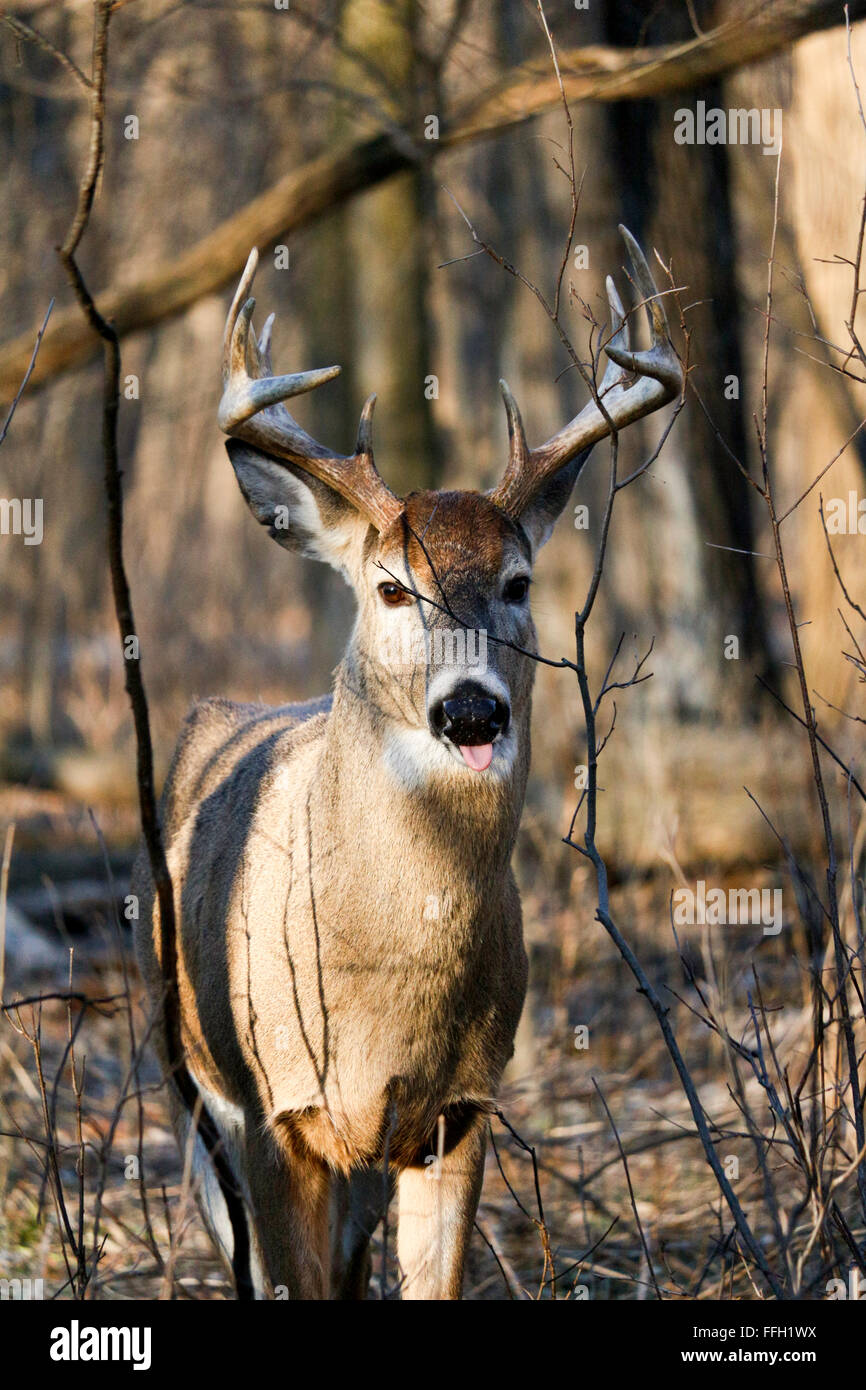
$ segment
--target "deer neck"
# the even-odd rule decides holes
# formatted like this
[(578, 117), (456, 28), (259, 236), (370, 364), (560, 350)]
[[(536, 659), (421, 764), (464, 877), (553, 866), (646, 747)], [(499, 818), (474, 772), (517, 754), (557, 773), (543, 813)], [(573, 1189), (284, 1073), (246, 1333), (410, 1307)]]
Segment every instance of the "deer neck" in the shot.
[(338, 843), (351, 844), (362, 860), (366, 849), (374, 863), (381, 844), (390, 844), (401, 857), (404, 879), (408, 878), (409, 861), (441, 864), (449, 879), (491, 893), (508, 879), (510, 860), (522, 810), (529, 759), (529, 710), (516, 720), (512, 733), (517, 748), (509, 767), (494, 775), (470, 771), (436, 745), (425, 728), (378, 700), (361, 664), (349, 654), (337, 669), (333, 705), (313, 793)]

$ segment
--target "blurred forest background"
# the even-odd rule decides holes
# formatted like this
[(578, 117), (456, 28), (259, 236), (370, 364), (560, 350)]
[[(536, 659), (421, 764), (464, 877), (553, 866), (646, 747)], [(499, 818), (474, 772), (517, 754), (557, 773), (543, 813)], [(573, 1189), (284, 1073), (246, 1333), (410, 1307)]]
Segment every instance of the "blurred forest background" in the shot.
[[(490, 486), (505, 465), (506, 427), (497, 380), (505, 375), (521, 404), (531, 444), (546, 438), (583, 404), (585, 393), (534, 296), (475, 248), (455, 200), (484, 238), (546, 293), (552, 292), (568, 230), (571, 193), (560, 168), (567, 130), (533, 0), (291, 0), (291, 4), (119, 0), (112, 23), (104, 174), (79, 260), (98, 302), (119, 306), (125, 389), (119, 417), (128, 560), (160, 775), (191, 699), (213, 693), (282, 703), (326, 689), (352, 621), (349, 594), (332, 573), (269, 544), (244, 507), (216, 423), (222, 324), (240, 263), (218, 230), (249, 205), (241, 252), (259, 242), (258, 318), (275, 309), (277, 371), (342, 363), (342, 377), (297, 405), (302, 424), (340, 450), (351, 447), (363, 398), (377, 391), (376, 462), (392, 489)], [(854, 434), (820, 486), (826, 500), (864, 494), (863, 386), (832, 369), (851, 311), (851, 259), (856, 251), (866, 157), (841, 5), (726, 0), (546, 1), (545, 12), (571, 96), (581, 193), (574, 240), (588, 255), (567, 267), (566, 329), (583, 350), (587, 333), (576, 295), (603, 317), (605, 274), (627, 291), (618, 221), (670, 264), (690, 326), (693, 381), (716, 427), (691, 397), (655, 466), (621, 498), (589, 658), (602, 670), (621, 632), (628, 652), (655, 640), (651, 681), (624, 695), (603, 766), (600, 840), (632, 926), (659, 969), (677, 968), (666, 903), (681, 874), (750, 886), (779, 881), (778, 838), (742, 789), (748, 785), (797, 854), (815, 850), (815, 801), (799, 732), (755, 677), (793, 701), (794, 673), (767, 519), (725, 445), (756, 469), (766, 286), (777, 161), (758, 145), (688, 146), (673, 140), (680, 107), (769, 108), (783, 112), (769, 441), (781, 497), (792, 502)], [(0, 537), (0, 826), (16, 823), (9, 879), (9, 979), (26, 981), (31, 925), (82, 943), (121, 892), (137, 832), (132, 734), (105, 562), (100, 363), (74, 340), (77, 311), (54, 250), (69, 225), (88, 148), (87, 93), (61, 53), (88, 72), (92, 16), (89, 3), (20, 3), (0, 9), (0, 324), (0, 401), (11, 402), (51, 296), (57, 300), (36, 367), (0, 452), (0, 496), (45, 499), (43, 544)], [(534, 1132), (597, 1143), (604, 1161), (612, 1140), (589, 1083), (589, 1064), (621, 1095), (624, 1133), (646, 1118), (631, 1084), (642, 1078), (675, 1108), (668, 1064), (648, 1042), (644, 1017), (624, 1031), (617, 958), (595, 928), (587, 870), (564, 845), (583, 751), (577, 693), (567, 673), (539, 667), (535, 696), (533, 772), (518, 855), (534, 989), (513, 1072)], [(786, 524), (789, 570), (822, 731), (846, 765), (862, 751), (862, 724), (837, 712), (862, 709), (862, 675), (850, 660), (815, 491)], [(591, 573), (607, 478), (601, 448), (584, 471), (571, 503), (589, 507), (585, 530), (566, 512), (538, 567), (533, 601), (543, 654), (571, 655), (574, 611)], [(783, 943), (757, 931), (737, 937), (743, 971), (760, 958), (799, 1010), (803, 986)], [(694, 1215), (675, 1193), (683, 1171), (654, 1157), (644, 1215), (651, 1226), (677, 1203), (686, 1244)], [(855, 599), (866, 591), (864, 534), (834, 536), (835, 557)], [(606, 1291), (647, 1284), (630, 1237), (605, 1266)], [(662, 429), (656, 416), (622, 436), (623, 472), (639, 466)], [(280, 222), (260, 199), (298, 170), (297, 207)], [(866, 6), (851, 5), (854, 66), (866, 84)], [(31, 1198), (11, 1199), (6, 1249), (20, 1248)], [(589, 1215), (617, 1210), (622, 1176), (613, 1168)], [(666, 55), (635, 98), (635, 50)], [(575, 1024), (592, 1024), (595, 1050), (587, 1063), (571, 1043)], [(707, 1080), (725, 1103), (724, 1068), (706, 1051)], [(504, 1256), (508, 1232), (486, 1227)], [(573, 1220), (589, 1221), (584, 1193)]]

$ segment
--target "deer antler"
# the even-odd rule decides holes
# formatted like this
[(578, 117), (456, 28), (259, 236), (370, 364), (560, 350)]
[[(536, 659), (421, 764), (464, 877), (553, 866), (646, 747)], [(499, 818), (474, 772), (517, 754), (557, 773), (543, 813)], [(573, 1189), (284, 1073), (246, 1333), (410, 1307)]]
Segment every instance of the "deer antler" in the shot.
[(378, 531), (385, 531), (402, 511), (402, 503), (388, 488), (375, 468), (372, 446), (372, 416), (376, 395), (371, 395), (363, 407), (355, 452), (347, 457), (333, 452), (308, 435), (291, 416), (282, 402), (331, 381), (341, 370), (339, 366), (282, 376), (271, 375), (270, 342), (274, 316), (270, 315), (257, 342), (251, 321), (256, 301), (249, 296), (258, 262), (258, 252), (252, 249), (226, 320), (223, 359), (223, 393), (218, 412), (218, 423), (224, 432), (291, 463), (327, 484), (361, 511)]
[[(606, 287), (611, 310), (612, 334), (604, 349), (609, 360), (598, 393), (608, 419), (592, 399), (577, 416), (537, 449), (528, 450), (520, 411), (505, 381), (500, 382), (508, 419), (510, 456), (503, 478), (491, 494), (492, 500), (508, 514), (517, 517), (546, 481), (580, 453), (611, 432), (610, 420), (617, 431), (671, 401), (682, 390), (682, 367), (671, 345), (666, 316), (655, 284), (639, 244), (622, 224), (619, 229), (626, 243), (637, 289), (645, 304), (651, 332), (651, 348), (632, 353), (624, 311), (613, 280), (607, 276)], [(637, 380), (627, 385), (623, 371), (637, 374)]]

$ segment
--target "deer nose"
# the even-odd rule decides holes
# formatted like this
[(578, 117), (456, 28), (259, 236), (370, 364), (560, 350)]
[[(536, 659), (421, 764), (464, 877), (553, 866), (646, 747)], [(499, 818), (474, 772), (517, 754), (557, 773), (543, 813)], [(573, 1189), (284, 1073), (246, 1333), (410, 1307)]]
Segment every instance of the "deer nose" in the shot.
[(445, 737), (458, 746), (474, 746), (490, 744), (506, 729), (510, 718), (510, 711), (506, 702), (480, 685), (464, 681), (449, 696), (436, 702), (430, 712), (430, 723), (434, 733)]

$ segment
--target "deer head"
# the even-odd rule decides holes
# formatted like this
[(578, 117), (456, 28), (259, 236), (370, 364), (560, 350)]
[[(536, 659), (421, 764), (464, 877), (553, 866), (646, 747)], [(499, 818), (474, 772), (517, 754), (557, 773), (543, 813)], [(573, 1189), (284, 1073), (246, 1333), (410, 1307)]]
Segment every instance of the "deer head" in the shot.
[(404, 780), (432, 774), (506, 776), (511, 772), (528, 720), (534, 663), (523, 653), (536, 651), (529, 599), (532, 569), (594, 443), (671, 401), (682, 389), (682, 369), (670, 342), (662, 302), (640, 248), (627, 230), (621, 227), (633, 268), (634, 282), (649, 318), (651, 347), (632, 352), (625, 314), (612, 279), (606, 281), (612, 321), (605, 372), (595, 400), (541, 446), (528, 448), (517, 402), (502, 381), (511, 450), (504, 475), (493, 491), (424, 491), (397, 498), (375, 469), (372, 442), (373, 395), (363, 407), (355, 452), (338, 455), (308, 435), (291, 416), (283, 402), (334, 379), (340, 367), (274, 377), (270, 362), (271, 315), (258, 340), (251, 325), (255, 301), (249, 296), (257, 263), (257, 251), (251, 253), (227, 318), (219, 425), (232, 438), (227, 447), (240, 487), (255, 517), (281, 545), (336, 566), (354, 589), (359, 613), (344, 665), (347, 681), (381, 728), (388, 755)]

